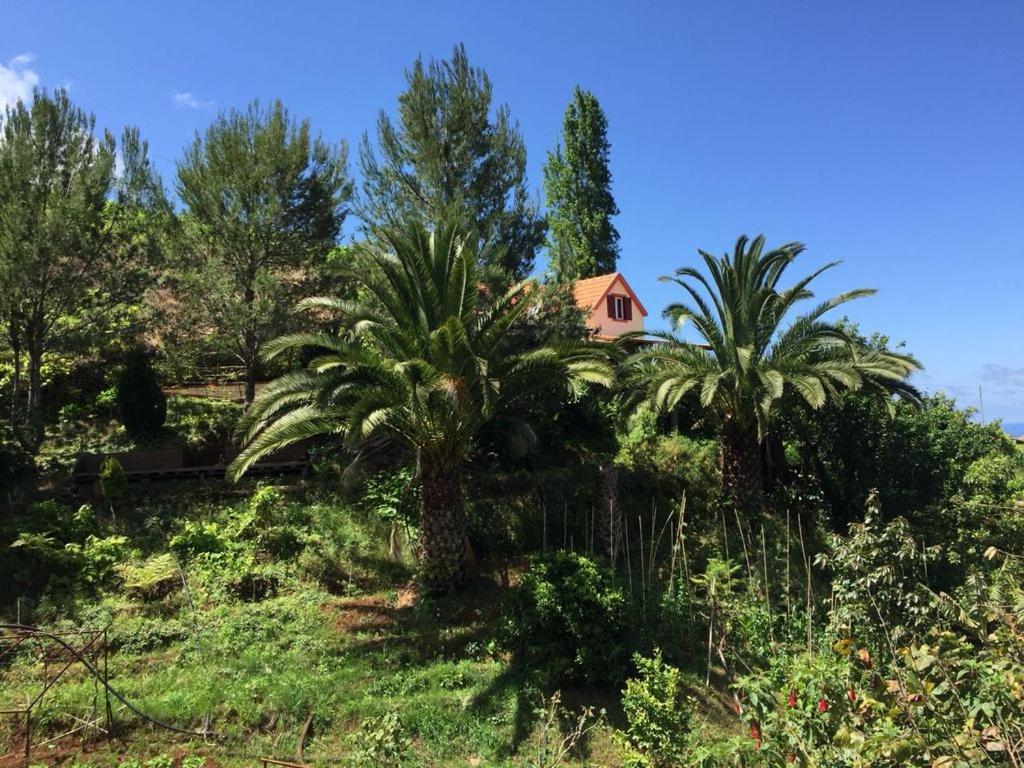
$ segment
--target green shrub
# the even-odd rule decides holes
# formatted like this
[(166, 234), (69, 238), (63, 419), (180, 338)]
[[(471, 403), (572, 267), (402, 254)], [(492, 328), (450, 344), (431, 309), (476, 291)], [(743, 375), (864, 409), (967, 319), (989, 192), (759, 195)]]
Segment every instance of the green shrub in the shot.
[(118, 402), (118, 389), (116, 385), (107, 387), (96, 394), (93, 405), (94, 412), (102, 416), (113, 416), (117, 414)]
[(101, 491), (108, 504), (113, 508), (114, 502), (122, 498), (127, 489), (127, 476), (120, 462), (114, 457), (108, 456), (103, 459), (99, 474), (99, 480)]
[(413, 477), (412, 468), (404, 467), (392, 472), (380, 472), (369, 477), (365, 483), (362, 495), (362, 503), (367, 510), (380, 519), (390, 524), (401, 523), (414, 526), (418, 523), (419, 507), (419, 488)]
[(213, 398), (180, 396), (171, 396), (167, 402), (167, 419), (166, 426), (188, 445), (198, 449), (219, 449), (233, 434), (242, 412), (242, 406), (231, 401)]
[(129, 435), (135, 438), (151, 436), (159, 432), (165, 421), (167, 412), (167, 402), (147, 355), (143, 350), (136, 349), (126, 355), (124, 368), (117, 381), (117, 401), (119, 417)]
[(149, 558), (139, 563), (124, 563), (118, 567), (125, 591), (134, 596), (146, 600), (159, 598), (180, 586), (180, 576), (177, 559), (170, 553), (163, 553)]
[(660, 650), (656, 650), (652, 658), (646, 658), (638, 654), (633, 657), (638, 676), (627, 681), (622, 700), (622, 707), (628, 723), (626, 733), (630, 745), (646, 757), (650, 765), (660, 768), (679, 764), (686, 753), (694, 705), (686, 696), (681, 671), (664, 662)]
[(228, 531), (219, 523), (212, 521), (186, 521), (181, 531), (173, 536), (170, 540), (169, 545), (172, 551), (184, 560), (202, 553), (220, 552), (231, 548), (233, 540)]
[(364, 720), (357, 731), (349, 737), (351, 750), (346, 760), (346, 765), (352, 768), (400, 768), (405, 765), (410, 765), (412, 743), (398, 714), (392, 712), (381, 716)]
[(547, 675), (554, 682), (616, 683), (621, 681), (629, 651), (629, 628), (626, 596), (612, 573), (590, 558), (575, 553), (559, 552), (550, 557), (536, 560), (513, 591), (508, 603), (502, 642), (526, 668)]

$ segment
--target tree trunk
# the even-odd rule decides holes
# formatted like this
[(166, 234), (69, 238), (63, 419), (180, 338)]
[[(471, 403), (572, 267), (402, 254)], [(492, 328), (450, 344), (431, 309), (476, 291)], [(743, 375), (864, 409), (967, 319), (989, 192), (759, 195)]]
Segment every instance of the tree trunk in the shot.
[(441, 460), (431, 457), (421, 456), (419, 463), (419, 477), (421, 485), (421, 508), (420, 541), (422, 552), (421, 575), (424, 586), (430, 591), (442, 593), (452, 592), (462, 583), (466, 575), (467, 535), (459, 468), (455, 462)]
[(42, 396), (41, 392), (42, 384), (41, 369), (43, 352), (40, 345), (31, 342), (28, 348), (28, 384), (26, 418), (26, 425), (31, 445), (31, 450), (34, 454), (41, 445), (44, 433), (41, 409), (42, 405)]
[(720, 433), (720, 441), (722, 453), (722, 472), (723, 488), (730, 502), (741, 515), (751, 515), (760, 511), (763, 503), (763, 485), (761, 449), (755, 432), (745, 430), (728, 424)]
[(255, 362), (247, 360), (245, 366), (244, 404), (246, 411), (255, 398), (256, 386), (256, 366)]
[(597, 514), (598, 526), (598, 534), (605, 554), (615, 563), (622, 545), (622, 528), (621, 511), (618, 505), (618, 480), (617, 469), (610, 460), (599, 465), (598, 470)]
[(12, 337), (13, 372), (11, 394), (11, 404), (10, 421), (12, 430), (17, 432), (20, 420), (19, 415), (21, 388), (22, 362), (20, 345), (16, 343)]

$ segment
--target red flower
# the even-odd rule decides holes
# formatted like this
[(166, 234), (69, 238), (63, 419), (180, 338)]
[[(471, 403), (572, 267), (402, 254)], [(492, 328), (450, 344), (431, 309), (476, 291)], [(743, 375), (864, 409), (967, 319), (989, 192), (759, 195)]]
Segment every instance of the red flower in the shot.
[(750, 728), (750, 736), (754, 741), (757, 749), (760, 750), (762, 745), (762, 740), (760, 727), (758, 721), (751, 721)]
[(787, 699), (787, 703), (788, 707), (793, 708), (797, 706), (798, 702), (797, 698), (797, 694), (795, 690), (790, 690)]
[(820, 698), (817, 703), (817, 709), (820, 713), (824, 713), (828, 711), (829, 705), (828, 701), (824, 698)]
[(792, 753), (788, 753), (786, 757), (786, 762), (789, 763), (796, 763), (797, 759), (796, 755)]
[(855, 703), (857, 699), (857, 695), (854, 688), (850, 687), (847, 691), (848, 698), (851, 703)]

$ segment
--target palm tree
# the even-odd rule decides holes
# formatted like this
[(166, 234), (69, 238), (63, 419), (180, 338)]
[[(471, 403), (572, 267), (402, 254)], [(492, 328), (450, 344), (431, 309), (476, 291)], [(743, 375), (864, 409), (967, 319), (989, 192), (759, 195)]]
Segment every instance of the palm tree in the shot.
[[(661, 335), (663, 342), (634, 353), (627, 361), (626, 385), (637, 403), (660, 410), (673, 410), (688, 393), (695, 393), (718, 434), (722, 455), (723, 488), (739, 510), (750, 511), (760, 508), (762, 499), (761, 445), (771, 432), (775, 407), (788, 398), (797, 397), (816, 410), (842, 390), (869, 390), (890, 403), (893, 393), (916, 400), (919, 395), (906, 378), (921, 366), (913, 357), (869, 347), (843, 324), (822, 319), (825, 314), (849, 301), (874, 294), (870, 289), (853, 290), (827, 299), (783, 327), (783, 322), (799, 302), (813, 298), (809, 284), (839, 262), (830, 263), (784, 289), (778, 286), (786, 270), (805, 247), (796, 242), (765, 252), (763, 235), (750, 241), (744, 236), (739, 238), (732, 254), (717, 258), (699, 250), (709, 276), (691, 267), (679, 268), (673, 276), (660, 279), (677, 283), (687, 294), (687, 300), (669, 305), (663, 315), (673, 323), (673, 331)], [(675, 334), (675, 329), (691, 322), (704, 344), (688, 343)]]
[(269, 358), (295, 349), (313, 355), (305, 368), (277, 378), (255, 402), (242, 420), (246, 446), (228, 470), (236, 480), (259, 458), (287, 444), (315, 435), (336, 435), (353, 447), (369, 438), (384, 436), (405, 445), (415, 453), (421, 494), (421, 576), (427, 588), (448, 592), (462, 581), (467, 544), (461, 482), (476, 433), (487, 423), (500, 418), (518, 419), (528, 399), (544, 387), (574, 388), (584, 382), (611, 383), (611, 365), (591, 344), (572, 343), (523, 350), (516, 336), (539, 293), (532, 282), (519, 283), (494, 300), (485, 301), (477, 266), (479, 258), (474, 241), (446, 223), (431, 230), (416, 222), (380, 232), (382, 248), (362, 247), (350, 276), (359, 287), (357, 300), (318, 298), (303, 301), (300, 307), (338, 315), (339, 333), (299, 333), (278, 338), (267, 348)]

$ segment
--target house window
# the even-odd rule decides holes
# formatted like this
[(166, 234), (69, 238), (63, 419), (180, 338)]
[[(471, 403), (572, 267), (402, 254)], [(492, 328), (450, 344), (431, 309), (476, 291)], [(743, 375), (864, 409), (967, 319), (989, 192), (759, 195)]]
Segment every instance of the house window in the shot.
[(608, 314), (611, 319), (621, 321), (632, 321), (632, 303), (630, 298), (623, 296), (610, 296), (608, 298)]

